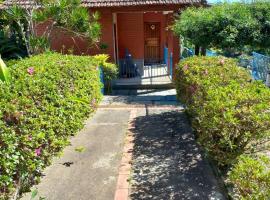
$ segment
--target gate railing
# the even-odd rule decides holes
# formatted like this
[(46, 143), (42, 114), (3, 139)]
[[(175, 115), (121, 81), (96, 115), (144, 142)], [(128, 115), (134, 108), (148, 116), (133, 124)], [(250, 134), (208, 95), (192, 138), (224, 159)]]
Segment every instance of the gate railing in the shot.
[(163, 59), (158, 63), (151, 64), (147, 64), (139, 63), (138, 66), (135, 60), (133, 59), (131, 54), (126, 49), (126, 53), (124, 58), (119, 60), (119, 64), (120, 68), (119, 73), (119, 78), (134, 78), (138, 77), (143, 79), (146, 78), (154, 78), (168, 76), (168, 74), (170, 78), (172, 77), (173, 69), (173, 54), (169, 52), (168, 48), (164, 46), (164, 52)]
[(142, 79), (147, 78), (156, 78), (161, 77), (168, 76), (168, 74), (167, 65), (165, 64), (153, 64), (151, 65), (145, 65), (144, 68), (144, 76), (143, 74)]
[(164, 57), (163, 55), (164, 62), (166, 65), (167, 66), (166, 71), (167, 69), (167, 73), (171, 79), (173, 75), (173, 53), (171, 52), (169, 53), (168, 49), (165, 45), (164, 50)]

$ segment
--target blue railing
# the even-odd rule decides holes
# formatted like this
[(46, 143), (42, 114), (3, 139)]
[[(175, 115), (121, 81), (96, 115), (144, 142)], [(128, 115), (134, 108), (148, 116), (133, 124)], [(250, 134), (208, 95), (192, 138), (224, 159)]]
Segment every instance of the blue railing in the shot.
[(171, 51), (170, 54), (167, 47), (164, 47), (164, 57), (163, 55), (164, 59), (164, 63), (168, 66), (166, 67), (169, 68), (169, 74), (171, 78), (173, 75), (173, 54)]
[(180, 58), (181, 60), (189, 57), (194, 56), (194, 52), (193, 49), (190, 49), (186, 47), (183, 47), (183, 50)]
[(164, 47), (164, 56), (163, 54), (164, 60), (164, 65), (165, 63), (168, 67), (168, 48), (166, 47)]
[(206, 52), (206, 56), (214, 57), (219, 55), (214, 51), (207, 49)]
[(252, 70), (252, 75), (255, 80), (259, 80), (266, 81), (268, 71), (270, 70), (270, 57), (254, 52), (253, 51)]

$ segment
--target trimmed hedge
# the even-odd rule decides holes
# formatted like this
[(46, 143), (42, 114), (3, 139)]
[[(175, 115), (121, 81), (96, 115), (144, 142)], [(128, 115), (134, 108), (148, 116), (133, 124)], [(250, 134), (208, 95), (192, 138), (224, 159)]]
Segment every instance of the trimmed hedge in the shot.
[(24, 59), (20, 61), (12, 61), (8, 64), (12, 78), (9, 84), (0, 82), (0, 174), (0, 199), (4, 199), (8, 196), (13, 193), (15, 188), (20, 188), (20, 192), (29, 188), (29, 186), (39, 181), (42, 169), (51, 163), (51, 158), (59, 153), (65, 146), (69, 144), (68, 140), (69, 136), (72, 136), (83, 127), (84, 121), (95, 109), (101, 99), (101, 86), (98, 67), (100, 61), (93, 57), (81, 56), (64, 55), (53, 53), (48, 53)]
[[(263, 83), (252, 81), (249, 72), (242, 68), (238, 67), (236, 60), (220, 57), (192, 57), (180, 62), (179, 66), (176, 70), (176, 75), (175, 80), (178, 98), (187, 106), (187, 112), (190, 117), (199, 142), (205, 149), (209, 157), (216, 162), (220, 169), (225, 172), (233, 166), (231, 176), (231, 181), (241, 198), (247, 197), (242, 194), (243, 186), (247, 190), (251, 192), (250, 196), (254, 196), (259, 189), (249, 188), (244, 179), (243, 174), (247, 173), (247, 169), (241, 167), (248, 165), (244, 163), (249, 161), (245, 156), (238, 161), (239, 156), (249, 153), (256, 157), (256, 152), (270, 149), (267, 146), (270, 136), (270, 90)], [(254, 178), (255, 187), (260, 187), (260, 180), (255, 177), (250, 177), (249, 181)], [(269, 190), (264, 190), (260, 195), (266, 199)], [(255, 167), (253, 172), (251, 167), (252, 173), (257, 173)]]
[(252, 200), (257, 199), (262, 200), (266, 200), (270, 199), (270, 160), (267, 156), (262, 156), (253, 157), (244, 155), (239, 158), (238, 163), (234, 166), (232, 170), (229, 174), (229, 182), (234, 185), (233, 191), (231, 192), (231, 196), (235, 199), (239, 199)]
[(111, 80), (116, 79), (118, 74), (118, 68), (115, 64), (111, 63), (108, 62), (109, 58), (109, 56), (105, 54), (101, 54), (94, 56), (95, 61), (101, 66), (104, 74), (104, 86), (107, 93), (111, 93), (112, 88), (111, 84)]
[(118, 69), (116, 65), (108, 62), (109, 58), (109, 56), (105, 54), (98, 54), (100, 55), (96, 55), (93, 57), (98, 64), (102, 67), (104, 74), (104, 81), (106, 82), (110, 82), (112, 80), (117, 78), (118, 73)]

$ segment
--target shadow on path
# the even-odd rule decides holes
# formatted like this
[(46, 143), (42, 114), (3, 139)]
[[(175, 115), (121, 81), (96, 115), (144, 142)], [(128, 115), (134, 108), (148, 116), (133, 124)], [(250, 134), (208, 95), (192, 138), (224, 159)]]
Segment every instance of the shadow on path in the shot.
[(138, 116), (135, 120), (135, 127), (133, 131), (135, 136), (133, 158), (133, 163), (132, 185), (130, 198), (135, 200), (144, 199), (158, 200), (175, 199), (198, 199), (202, 200), (207, 199), (224, 199), (220, 192), (220, 189), (210, 166), (202, 157), (201, 151), (195, 140), (194, 136), (185, 115), (182, 111), (164, 111), (152, 110), (146, 115)]

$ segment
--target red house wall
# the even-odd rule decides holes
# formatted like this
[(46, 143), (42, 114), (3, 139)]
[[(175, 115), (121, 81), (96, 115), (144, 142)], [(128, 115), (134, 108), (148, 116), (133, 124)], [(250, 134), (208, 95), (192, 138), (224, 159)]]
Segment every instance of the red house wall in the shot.
[[(100, 17), (99, 21), (101, 25), (101, 38), (99, 44), (90, 46), (90, 43), (84, 38), (76, 36), (73, 34), (63, 30), (54, 28), (52, 31), (50, 39), (51, 49), (58, 52), (67, 53), (72, 53), (76, 55), (89, 55), (102, 54), (106, 54), (110, 55), (111, 61), (114, 61), (114, 54), (113, 31), (113, 19), (111, 11), (108, 9), (102, 9), (100, 13), (99, 11)], [(36, 25), (36, 31), (39, 36), (43, 35), (46, 30), (50, 27), (51, 23), (52, 22), (48, 21), (47, 22)], [(100, 49), (100, 44), (106, 44), (108, 48), (104, 49)]]
[[(125, 48), (128, 48), (134, 59), (144, 59), (144, 22), (161, 22), (161, 36), (160, 40), (161, 44), (160, 52), (161, 58), (163, 55), (163, 48), (165, 45), (169, 47), (169, 52), (173, 52), (174, 58), (173, 62), (175, 66), (179, 59), (179, 42), (177, 38), (173, 36), (171, 31), (167, 31), (165, 30), (168, 25), (172, 24), (173, 20), (173, 14), (165, 15), (161, 12), (157, 12), (155, 11), (172, 10), (178, 10), (180, 6), (169, 6), (145, 6), (135, 7), (103, 8), (89, 10), (90, 12), (98, 11), (100, 15), (100, 22), (102, 29), (101, 39), (98, 45), (90, 47), (86, 40), (87, 39), (76, 37), (71, 34), (61, 30), (53, 30), (51, 40), (51, 48), (59, 52), (68, 53), (72, 53), (82, 55), (92, 55), (102, 53), (109, 54), (111, 58), (111, 61), (115, 61), (114, 56), (113, 20), (113, 13), (117, 13), (117, 32), (118, 44), (119, 58), (124, 58)], [(42, 24), (37, 25), (37, 31), (38, 35), (42, 35), (46, 28), (51, 22), (47, 22)], [(108, 47), (105, 49), (100, 49), (100, 44), (104, 44)]]
[(117, 15), (118, 37), (119, 57), (122, 58), (124, 57), (125, 49), (127, 48), (135, 59), (144, 59), (144, 22), (159, 22), (161, 26), (160, 27), (161, 31), (160, 38), (160, 54), (162, 59), (164, 48), (164, 46), (168, 46), (168, 31), (166, 31), (166, 27), (168, 26), (167, 15), (165, 15), (161, 12), (149, 12), (145, 13), (142, 12), (138, 13), (118, 13)]
[(111, 60), (115, 61), (114, 60), (114, 48), (113, 29), (113, 16), (111, 10), (107, 8), (102, 8), (104, 9), (94, 10), (89, 10), (90, 13), (92, 13), (97, 11), (98, 12), (100, 16), (100, 20), (99, 21), (101, 25), (101, 36), (99, 45), (105, 44), (108, 47), (105, 49), (100, 49), (100, 47), (99, 46), (95, 48), (90, 49), (90, 53), (91, 55), (100, 54), (106, 54), (110, 55)]
[(142, 12), (140, 13), (118, 13), (117, 16), (118, 38), (119, 59), (120, 58), (124, 58), (125, 53), (125, 49), (128, 49), (130, 53), (131, 53), (133, 58), (138, 59), (143, 59), (144, 57), (144, 27), (143, 18), (143, 14)]

